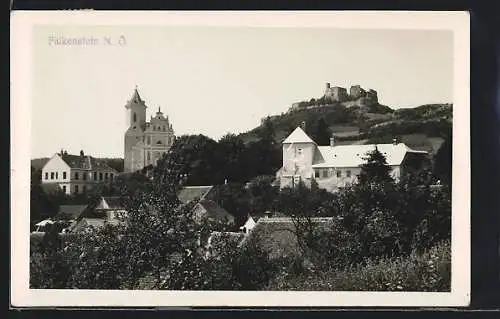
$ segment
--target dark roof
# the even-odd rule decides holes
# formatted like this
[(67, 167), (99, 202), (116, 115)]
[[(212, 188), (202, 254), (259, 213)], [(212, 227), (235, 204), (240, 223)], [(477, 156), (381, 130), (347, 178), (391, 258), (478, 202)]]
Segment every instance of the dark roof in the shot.
[(123, 209), (124, 207), (123, 203), (122, 202), (122, 198), (118, 196), (110, 196), (101, 198), (108, 204), (110, 210), (111, 209)]
[(87, 209), (88, 205), (60, 205), (58, 213), (60, 215), (64, 215), (68, 216), (72, 219), (76, 219)]
[(64, 154), (60, 157), (72, 168), (85, 169), (90, 169), (109, 170), (116, 171), (108, 165), (106, 161), (94, 158), (90, 156), (85, 156), (66, 154)]
[(200, 200), (204, 199), (207, 194), (212, 190), (213, 186), (185, 186), (179, 191), (178, 196), (177, 194), (179, 200), (182, 204), (186, 204), (196, 199), (196, 200)]
[[(247, 236), (243, 240), (240, 245), (244, 245), (253, 240), (257, 240), (259, 245), (263, 250), (268, 252), (271, 258), (272, 258), (302, 255), (296, 234), (297, 230), (296, 225), (293, 219), (288, 217), (282, 218), (264, 218), (259, 219), (255, 226)], [(326, 230), (334, 218), (330, 218), (312, 218), (311, 222), (319, 227), (325, 227)]]
[(229, 221), (234, 221), (234, 217), (230, 214), (223, 208), (214, 202), (210, 200), (204, 200), (206, 199), (199, 201), (197, 205), (200, 205), (206, 210), (208, 219), (209, 218), (220, 220), (226, 219)]

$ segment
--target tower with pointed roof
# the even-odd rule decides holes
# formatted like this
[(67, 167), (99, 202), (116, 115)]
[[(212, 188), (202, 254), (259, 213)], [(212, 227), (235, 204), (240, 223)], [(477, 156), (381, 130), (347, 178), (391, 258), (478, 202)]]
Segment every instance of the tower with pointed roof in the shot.
[(136, 86), (132, 96), (125, 106), (127, 114), (127, 123), (128, 127), (124, 139), (124, 172), (133, 172), (150, 165), (156, 165), (157, 160), (170, 148), (174, 141), (175, 137), (173, 129), (168, 117), (165, 117), (159, 106), (155, 116), (151, 116), (150, 122), (146, 122), (146, 113), (147, 107), (144, 100), (141, 97)]
[(281, 173), (281, 178), (280, 185), (284, 187), (288, 186), (292, 187), (296, 185), (301, 181), (307, 185), (310, 184), (313, 173), (312, 166), (314, 159), (315, 151), (317, 147), (316, 143), (305, 133), (301, 126), (298, 126), (282, 143), (283, 151), (283, 165)]

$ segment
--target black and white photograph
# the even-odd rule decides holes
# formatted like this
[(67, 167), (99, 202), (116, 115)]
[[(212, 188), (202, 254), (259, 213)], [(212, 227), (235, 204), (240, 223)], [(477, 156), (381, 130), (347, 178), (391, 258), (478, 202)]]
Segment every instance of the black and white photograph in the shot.
[(56, 12), (22, 13), (12, 17), (13, 56), (11, 177), (12, 181), (12, 292), (20, 305), (109, 306), (389, 306), (457, 306), (469, 303), (469, 184), (468, 17), (466, 13), (386, 12), (371, 13), (307, 12), (218, 12), (202, 13), (170, 12)]

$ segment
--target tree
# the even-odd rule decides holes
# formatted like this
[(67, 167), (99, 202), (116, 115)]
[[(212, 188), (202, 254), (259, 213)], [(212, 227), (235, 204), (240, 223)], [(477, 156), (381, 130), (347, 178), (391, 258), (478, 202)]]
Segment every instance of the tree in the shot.
[(159, 160), (154, 174), (155, 178), (165, 179), (161, 176), (167, 174), (171, 177), (179, 181), (181, 176), (187, 175), (187, 185), (210, 185), (222, 183), (225, 179), (221, 173), (221, 168), (223, 164), (218, 153), (218, 146), (217, 142), (203, 135), (185, 135), (176, 139), (167, 154)]
[(439, 178), (442, 182), (444, 184), (451, 186), (452, 182), (452, 138), (451, 134), (448, 134), (443, 143), (440, 147), (435, 156), (434, 166), (434, 170), (433, 172), (435, 176)]
[(233, 134), (228, 133), (221, 138), (218, 143), (219, 145), (218, 149), (219, 161), (224, 163), (221, 168), (222, 171), (221, 174), (226, 179), (231, 182), (245, 182), (248, 178), (246, 170), (242, 169), (244, 166), (243, 159), (246, 147), (243, 141), (240, 137)]
[(330, 138), (332, 134), (327, 123), (325, 121), (323, 117), (320, 117), (319, 119), (313, 122), (313, 124), (307, 127), (307, 134), (319, 145), (329, 145), (330, 141)]
[(391, 168), (387, 163), (385, 156), (376, 148), (372, 151), (367, 153), (367, 156), (365, 157), (366, 163), (361, 165), (361, 171), (358, 177), (359, 184), (370, 184), (393, 185), (395, 180), (390, 176)]

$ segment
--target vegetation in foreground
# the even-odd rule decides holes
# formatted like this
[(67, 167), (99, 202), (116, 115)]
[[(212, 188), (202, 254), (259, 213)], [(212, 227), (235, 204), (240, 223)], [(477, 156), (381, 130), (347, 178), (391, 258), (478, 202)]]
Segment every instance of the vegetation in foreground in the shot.
[(208, 255), (203, 244), (213, 229), (226, 230), (224, 226), (207, 221), (198, 224), (191, 215), (190, 207), (180, 206), (176, 194), (183, 171), (193, 158), (186, 160), (186, 149), (180, 148), (169, 157), (165, 157), (150, 173), (155, 177), (112, 186), (127, 198), (126, 207), (129, 212), (128, 220), (121, 226), (108, 226), (88, 232), (60, 236), (57, 231), (49, 232), (38, 242), (32, 241), (30, 264), (30, 287), (36, 288), (127, 289), (250, 290), (384, 290), (449, 291), (450, 271), (451, 194), (447, 185), (433, 187), (436, 177), (430, 172), (409, 176), (396, 184), (388, 174), (389, 169), (382, 154), (376, 151), (369, 155), (360, 175), (359, 183), (336, 194), (331, 194), (319, 189), (314, 185), (310, 188), (300, 185), (295, 189), (278, 190), (266, 177), (252, 180), (248, 189), (252, 195), (250, 202), (238, 202), (239, 194), (228, 189), (220, 195), (232, 200), (235, 207), (244, 212), (242, 206), (270, 208), (292, 217), (298, 225), (314, 216), (334, 216), (334, 221), (327, 230), (320, 230), (304, 227), (296, 235), (300, 244), (301, 255), (271, 259), (259, 237), (240, 248), (234, 243), (226, 243)]

